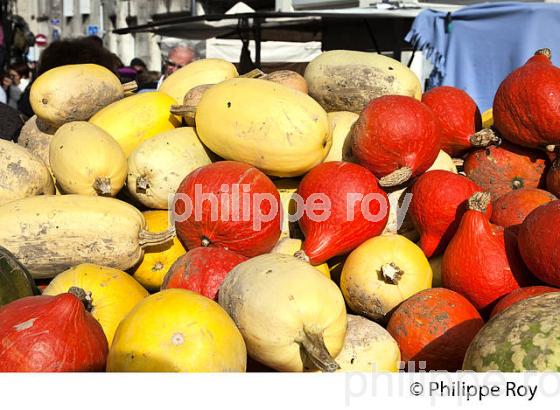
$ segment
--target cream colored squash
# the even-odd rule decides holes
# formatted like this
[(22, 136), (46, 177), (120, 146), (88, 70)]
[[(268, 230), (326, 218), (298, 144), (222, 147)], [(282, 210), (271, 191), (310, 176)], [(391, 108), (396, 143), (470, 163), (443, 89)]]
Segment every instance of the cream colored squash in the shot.
[(290, 177), (304, 174), (324, 159), (330, 149), (331, 143), (326, 112), (309, 96), (283, 85), (260, 79), (237, 78), (217, 84), (206, 91), (198, 105), (195, 118), (198, 135), (203, 143), (218, 155), (226, 159), (249, 163), (271, 176)]
[(452, 157), (444, 151), (440, 150), (437, 157), (435, 161), (432, 165), (426, 172), (433, 170), (443, 170), (455, 173), (457, 175), (458, 171), (454, 161)]
[(54, 194), (54, 184), (50, 173), (45, 164), (37, 157), (23, 147), (10, 141), (0, 139), (0, 205), (23, 198), (31, 196), (47, 194)]
[(344, 372), (398, 372), (401, 358), (400, 350), (398, 344), (388, 331), (378, 324), (360, 316), (347, 314), (348, 325), (343, 348), (339, 355), (335, 359), (341, 368), (337, 371)]
[(282, 207), (281, 232), (280, 238), (293, 238), (302, 239), (303, 235), (296, 221), (290, 222), (289, 214), (295, 215), (297, 205), (293, 197), (297, 190), (300, 180), (295, 178), (282, 178), (273, 180), (273, 182), (277, 188), (280, 196), (280, 200)]
[(419, 100), (422, 94), (420, 81), (413, 71), (398, 61), (377, 53), (343, 50), (333, 50), (324, 52), (311, 61), (308, 65), (304, 75), (309, 87), (309, 94), (322, 105), (326, 111), (348, 111), (359, 113), (370, 100), (385, 95), (392, 94), (410, 96)]
[(180, 119), (170, 113), (170, 106), (176, 103), (171, 97), (161, 92), (154, 91), (136, 94), (109, 105), (98, 112), (90, 119), (91, 123), (101, 128), (114, 138), (121, 146), (127, 158), (137, 146), (144, 141), (164, 131), (170, 130), (180, 125)]
[(100, 128), (86, 121), (78, 121), (65, 124), (58, 129), (50, 144), (50, 165), (58, 185), (64, 193), (87, 195), (115, 196), (124, 185), (127, 173), (127, 165), (125, 156), (119, 144), (108, 134)]
[[(287, 237), (283, 237), (278, 242), (270, 252), (271, 253), (278, 253), (293, 256), (296, 252), (300, 250), (303, 242), (301, 239), (294, 239)], [(330, 279), (330, 272), (329, 267), (327, 263), (323, 263), (323, 264), (312, 266), (318, 270)]]
[(144, 248), (172, 241), (175, 231), (171, 229), (162, 233), (150, 233), (145, 228), (146, 224), (141, 212), (129, 204), (113, 198), (94, 196), (72, 195), (44, 195), (17, 200), (0, 206), (0, 244), (12, 252), (21, 263), (26, 266), (35, 278), (44, 278), (53, 277), (65, 270), (82, 263), (89, 263), (126, 270), (137, 264), (143, 256)]
[(102, 108), (124, 97), (125, 89), (117, 76), (105, 67), (94, 64), (76, 64), (72, 65), (65, 65), (51, 69), (41, 75), (32, 83), (30, 93), (30, 101), (32, 109), (38, 117), (52, 124), (59, 125), (67, 122), (88, 120), (94, 114)]
[(214, 58), (209, 58), (195, 61), (183, 67), (172, 74), (164, 80), (159, 90), (160, 91), (167, 94), (175, 100), (174, 104), (182, 104), (184, 96), (195, 86), (218, 83), (222, 81), (236, 77), (238, 73), (234, 65), (225, 60)]
[(279, 71), (274, 71), (261, 77), (262, 79), (274, 82), (285, 85), (289, 87), (302, 92), (306, 94), (308, 93), (308, 87), (306, 82), (304, 78), (298, 73), (294, 71), (288, 70), (277, 70)]
[(382, 234), (392, 235), (397, 233), (404, 236), (408, 239), (414, 242), (419, 239), (419, 234), (414, 225), (408, 212), (408, 208), (412, 199), (412, 195), (410, 192), (409, 185), (396, 189), (388, 189), (387, 195), (389, 200), (389, 214), (387, 223)]
[(358, 119), (359, 115), (348, 111), (340, 111), (336, 112), (328, 112), (329, 127), (332, 140), (332, 146), (327, 156), (323, 162), (334, 161), (351, 161), (352, 157), (350, 135), (350, 131), (355, 121)]
[(338, 366), (332, 357), (336, 356), (342, 348), (346, 329), (346, 312), (343, 298), (337, 286), (312, 266), (292, 256), (280, 254), (264, 254), (237, 265), (228, 275), (220, 288), (219, 303), (235, 321), (243, 336), (250, 356), (264, 365), (279, 371), (299, 371), (319, 369), (325, 371), (336, 371)]
[(145, 141), (134, 150), (128, 159), (128, 168), (127, 187), (130, 194), (148, 208), (157, 209), (168, 209), (173, 203), (169, 201), (173, 196), (183, 179), (191, 172), (197, 168), (208, 164), (212, 162), (205, 148), (200, 141), (193, 128), (181, 127), (161, 133)]
[(34, 116), (27, 120), (21, 130), (18, 139), (18, 144), (24, 147), (43, 161), (48, 168), (50, 168), (49, 155), (49, 145), (57, 129), (57, 127), (51, 125), (34, 115)]

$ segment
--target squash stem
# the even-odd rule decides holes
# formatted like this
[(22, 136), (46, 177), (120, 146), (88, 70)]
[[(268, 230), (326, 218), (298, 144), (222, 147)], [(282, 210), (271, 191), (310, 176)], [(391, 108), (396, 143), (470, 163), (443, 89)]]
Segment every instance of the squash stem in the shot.
[(110, 196), (111, 194), (111, 182), (110, 178), (106, 177), (97, 177), (94, 182), (92, 186), (95, 191), (96, 191), (98, 195), (103, 196)]
[(392, 262), (391, 263), (385, 264), (381, 266), (380, 272), (382, 276), (385, 281), (391, 283), (389, 284), (397, 285), (404, 273), (397, 265)]
[(468, 200), (468, 209), (478, 211), (484, 213), (491, 201), (491, 194), (488, 192), (475, 192)]
[(196, 110), (197, 109), (186, 105), (172, 105), (170, 108), (170, 112), (174, 115), (180, 116), (184, 116), (190, 113), (195, 113)]
[(489, 128), (485, 128), (481, 130), (470, 136), (469, 140), (472, 146), (477, 147), (482, 147), (480, 148), (486, 147), (490, 145), (501, 145), (501, 138), (497, 136), (493, 130)]
[(93, 311), (93, 306), (92, 301), (91, 292), (86, 292), (83, 288), (73, 286), (69, 288), (68, 293), (72, 294), (80, 299), (86, 310), (91, 313), (92, 309)]
[(337, 364), (328, 351), (325, 345), (322, 333), (320, 334), (311, 332), (304, 330), (305, 335), (300, 342), (311, 361), (318, 369), (324, 372), (333, 372), (341, 368), (338, 364)]
[(237, 77), (242, 78), (259, 78), (265, 76), (265, 73), (259, 69), (255, 69)]
[(379, 181), (379, 185), (383, 187), (391, 187), (400, 185), (408, 181), (412, 176), (412, 169), (409, 167), (402, 167), (383, 177)]
[(137, 81), (132, 81), (130, 82), (129, 82), (122, 84), (123, 91), (126, 95), (127, 94), (131, 93), (137, 90), (138, 86), (136, 82)]
[(166, 230), (161, 232), (156, 233), (145, 230), (140, 231), (139, 236), (139, 243), (141, 248), (144, 248), (152, 246), (156, 246), (161, 245), (173, 239), (175, 235), (175, 227), (171, 227)]
[(294, 257), (308, 263), (310, 263), (310, 259), (309, 258), (303, 250), (299, 250), (295, 252)]
[(136, 191), (139, 193), (146, 193), (147, 189), (150, 187), (149, 182), (146, 176), (143, 175), (136, 178)]
[(552, 55), (552, 53), (551, 49), (547, 48), (543, 48), (538, 50), (535, 52), (535, 55), (543, 55), (550, 59), (551, 59)]

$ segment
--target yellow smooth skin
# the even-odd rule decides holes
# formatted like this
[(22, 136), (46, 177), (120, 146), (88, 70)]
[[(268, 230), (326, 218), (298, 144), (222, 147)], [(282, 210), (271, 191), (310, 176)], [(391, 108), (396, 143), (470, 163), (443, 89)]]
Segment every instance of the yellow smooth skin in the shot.
[(327, 114), (316, 101), (307, 95), (283, 85), (261, 79), (235, 78), (217, 84), (206, 91), (198, 104), (195, 117), (197, 132), (202, 142), (215, 153), (226, 159), (248, 163), (260, 169), (267, 174), (282, 177), (298, 176), (304, 174), (324, 159), (331, 147), (331, 137), (329, 133)]
[(347, 315), (348, 319), (348, 325), (343, 348), (339, 355), (336, 357), (336, 361), (340, 366), (339, 372), (398, 372), (401, 358), (400, 350), (398, 344), (388, 331), (378, 324), (360, 316), (354, 315)]
[(354, 123), (359, 117), (359, 115), (355, 113), (347, 111), (339, 111), (335, 112), (329, 112), (328, 114), (329, 127), (332, 140), (332, 146), (327, 156), (323, 162), (336, 161), (347, 161), (352, 157), (351, 148), (351, 141), (349, 141), (349, 134)]
[(482, 127), (484, 128), (488, 128), (492, 126), (493, 124), (493, 112), (492, 108), (491, 108), (482, 113)]
[(124, 270), (131, 268), (141, 259), (143, 252), (139, 242), (139, 235), (145, 225), (142, 213), (128, 203), (110, 197), (71, 195), (43, 195), (21, 199), (0, 206), (0, 244), (9, 250), (25, 265), (35, 278), (48, 278), (81, 263), (89, 262)]
[(250, 355), (259, 362), (275, 370), (300, 372), (308, 369), (315, 371), (315, 367), (307, 368), (302, 359), (301, 344), (306, 332), (322, 335), (326, 348), (334, 358), (342, 348), (346, 331), (346, 310), (343, 297), (338, 287), (317, 270), (307, 263), (288, 255), (270, 253), (258, 256), (236, 266), (227, 276), (220, 289), (219, 302), (233, 319), (243, 335)]
[(26, 121), (20, 132), (17, 143), (26, 148), (32, 153), (41, 159), (50, 170), (49, 153), (49, 145), (57, 129), (57, 128), (46, 122), (34, 115)]
[(188, 91), (196, 86), (210, 84), (215, 84), (228, 79), (236, 77), (238, 73), (235, 67), (232, 63), (221, 59), (211, 58), (195, 61), (181, 68), (164, 80), (159, 90), (160, 91), (170, 96), (175, 100), (174, 104), (183, 104), (183, 98)]
[(429, 169), (426, 172), (434, 170), (443, 170), (451, 172), (457, 174), (458, 172), (455, 164), (451, 156), (444, 151), (440, 150), (436, 159)]
[[(177, 237), (174, 237), (172, 242), (168, 242), (162, 245), (146, 248), (143, 259), (134, 272), (133, 276), (142, 286), (151, 291), (155, 291), (159, 290), (166, 274), (173, 263), (182, 255), (186, 252)], [(155, 210), (143, 212), (147, 230), (151, 232), (162, 232), (169, 228), (169, 211)]]
[(170, 289), (153, 294), (138, 304), (120, 324), (109, 352), (106, 371), (113, 372), (245, 372), (247, 354), (243, 338), (232, 320), (216, 302), (193, 292), (182, 289)]
[(43, 291), (44, 295), (56, 295), (67, 292), (72, 287), (78, 287), (91, 294), (93, 308), (91, 314), (100, 323), (107, 338), (110, 347), (116, 330), (123, 318), (141, 301), (148, 296), (148, 292), (128, 274), (120, 270), (93, 264), (81, 264), (59, 274)]
[[(191, 172), (197, 168), (212, 163), (210, 157), (196, 134), (194, 128), (188, 127), (180, 127), (171, 130), (165, 131), (141, 143), (128, 158), (128, 169), (127, 187), (130, 194), (148, 208), (157, 209), (167, 209), (173, 204), (170, 200), (176, 192), (183, 179)], [(148, 184), (147, 189), (138, 189), (137, 182), (139, 178), (143, 178)]]
[(281, 234), (280, 239), (290, 237), (290, 230), (292, 223), (290, 223), (288, 213), (294, 214), (296, 210), (296, 203), (292, 198), (297, 189), (301, 179), (291, 178), (281, 178), (281, 179), (272, 180), (278, 190), (283, 211), (281, 225)]
[[(374, 320), (383, 319), (387, 313), (405, 299), (420, 291), (431, 287), (432, 281), (432, 272), (429, 262), (420, 248), (410, 240), (400, 235), (382, 235), (368, 240), (351, 252), (346, 261), (343, 268), (340, 285), (346, 301), (353, 311), (361, 313)], [(391, 263), (395, 264), (403, 273), (397, 284), (393, 284), (383, 278), (380, 273), (382, 266)]]
[[(294, 255), (297, 251), (301, 250), (302, 240), (298, 239), (286, 238), (281, 238), (275, 246), (269, 253), (278, 253), (288, 255)], [(329, 267), (328, 268), (327, 262), (319, 265), (313, 266), (315, 268), (325, 275), (327, 278), (331, 279)]]
[(86, 121), (77, 121), (64, 124), (56, 132), (50, 144), (49, 155), (51, 168), (58, 184), (65, 193), (88, 195), (101, 195), (100, 191), (93, 188), (97, 178), (108, 178), (110, 185), (110, 193), (105, 195), (115, 196), (124, 185), (127, 173), (127, 165), (124, 153), (119, 144), (108, 134), (100, 128)]
[(32, 84), (30, 92), (30, 102), (34, 112), (38, 117), (52, 124), (61, 125), (66, 122), (87, 120), (101, 108), (124, 97), (123, 88), (117, 76), (105, 67), (94, 64), (75, 64), (57, 67), (47, 71), (38, 77)]
[(169, 109), (175, 102), (173, 98), (162, 92), (155, 91), (137, 94), (124, 98), (109, 105), (99, 111), (90, 119), (91, 123), (103, 129), (119, 143), (127, 158), (137, 146), (144, 141), (162, 132), (179, 126), (181, 122), (179, 118), (170, 114)]

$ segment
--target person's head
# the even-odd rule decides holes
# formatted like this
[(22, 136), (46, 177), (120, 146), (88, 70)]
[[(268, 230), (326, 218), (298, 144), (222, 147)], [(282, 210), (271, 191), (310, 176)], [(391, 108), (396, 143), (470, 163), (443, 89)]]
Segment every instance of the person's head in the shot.
[(19, 85), (22, 78), (28, 78), (29, 76), (29, 67), (24, 63), (18, 63), (10, 66), (8, 70), (8, 74), (11, 80), (14, 85)]
[(147, 71), (147, 67), (143, 60), (142, 60), (139, 58), (133, 58), (130, 63), (130, 67), (132, 67), (138, 73), (144, 72)]
[(166, 59), (164, 73), (166, 77), (170, 75), (179, 69), (195, 60), (195, 52), (193, 48), (188, 46), (182, 45), (177, 45), (170, 50)]

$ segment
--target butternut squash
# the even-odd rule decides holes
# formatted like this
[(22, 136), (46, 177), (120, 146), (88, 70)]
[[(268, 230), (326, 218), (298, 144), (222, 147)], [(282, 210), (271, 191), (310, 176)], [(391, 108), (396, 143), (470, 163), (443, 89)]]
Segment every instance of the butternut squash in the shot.
[(45, 164), (37, 157), (21, 146), (9, 141), (0, 139), (0, 205), (23, 198), (36, 195), (51, 194), (55, 192), (52, 178), (50, 173)]
[(127, 165), (125, 156), (119, 144), (108, 134), (100, 128), (86, 121), (78, 121), (65, 124), (58, 129), (50, 144), (50, 165), (58, 185), (64, 193), (88, 195), (115, 196), (124, 185), (127, 173)]
[(24, 147), (43, 161), (48, 168), (50, 168), (49, 153), (49, 145), (57, 129), (57, 128), (34, 115), (34, 116), (27, 120), (21, 130), (18, 139), (18, 144)]
[(146, 247), (153, 246), (170, 241), (175, 233), (173, 229), (160, 233), (150, 233), (145, 228), (145, 221), (140, 211), (125, 202), (113, 198), (94, 196), (70, 195), (53, 196), (46, 195), (17, 200), (0, 206), (0, 245), (8, 249), (30, 271), (34, 278), (48, 278), (81, 263), (90, 263), (125, 270), (130, 268), (140, 261)]

